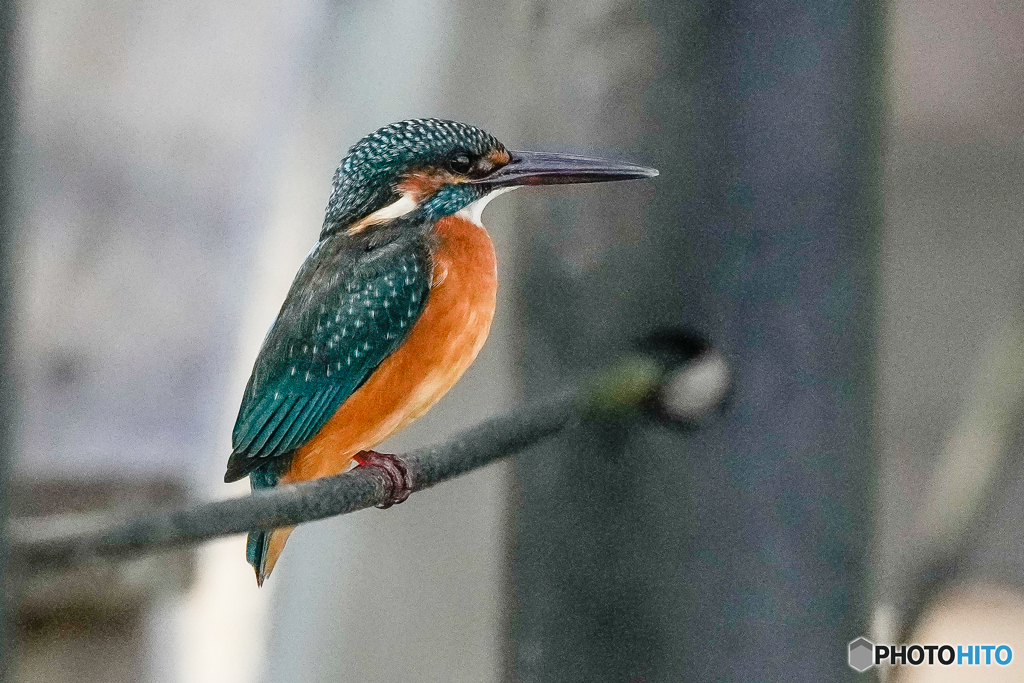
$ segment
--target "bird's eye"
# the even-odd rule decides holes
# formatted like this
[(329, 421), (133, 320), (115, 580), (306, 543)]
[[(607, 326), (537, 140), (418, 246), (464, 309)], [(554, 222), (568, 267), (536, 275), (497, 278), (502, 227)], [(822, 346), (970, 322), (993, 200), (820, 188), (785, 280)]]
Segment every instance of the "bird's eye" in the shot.
[(463, 151), (459, 151), (452, 154), (448, 157), (447, 164), (448, 169), (454, 173), (465, 175), (472, 169), (473, 162), (468, 153)]

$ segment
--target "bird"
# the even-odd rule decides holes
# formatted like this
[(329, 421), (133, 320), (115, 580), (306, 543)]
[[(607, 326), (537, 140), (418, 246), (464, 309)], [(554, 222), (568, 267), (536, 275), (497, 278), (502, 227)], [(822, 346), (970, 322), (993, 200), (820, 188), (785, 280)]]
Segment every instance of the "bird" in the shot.
[[(486, 342), (496, 305), (497, 265), (494, 247), (480, 217), (490, 199), (519, 186), (599, 182), (654, 177), (657, 170), (626, 163), (564, 154), (509, 150), (489, 133), (469, 124), (433, 118), (408, 119), (382, 127), (352, 145), (333, 176), (333, 187), (318, 240), (299, 269), (283, 303), (260, 348), (237, 415), (224, 481), (233, 482), (248, 476), (254, 491), (340, 473), (354, 466), (379, 467), (391, 483), (389, 498), (380, 507), (402, 502), (411, 492), (412, 479), (398, 458), (372, 449), (425, 413), (456, 383)], [(293, 526), (249, 533), (246, 553), (260, 587), (272, 572)]]

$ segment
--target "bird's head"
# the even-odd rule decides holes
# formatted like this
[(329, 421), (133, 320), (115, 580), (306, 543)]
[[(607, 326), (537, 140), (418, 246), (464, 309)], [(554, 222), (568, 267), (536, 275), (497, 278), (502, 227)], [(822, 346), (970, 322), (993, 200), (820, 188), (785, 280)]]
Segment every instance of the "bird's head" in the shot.
[(356, 143), (338, 167), (323, 229), (323, 236), (342, 230), (354, 234), (414, 212), (420, 212), (430, 222), (464, 209), (499, 192), (518, 186), (594, 182), (643, 178), (658, 175), (656, 170), (628, 164), (568, 155), (508, 150), (490, 134), (468, 124), (436, 119), (412, 119), (385, 126)]

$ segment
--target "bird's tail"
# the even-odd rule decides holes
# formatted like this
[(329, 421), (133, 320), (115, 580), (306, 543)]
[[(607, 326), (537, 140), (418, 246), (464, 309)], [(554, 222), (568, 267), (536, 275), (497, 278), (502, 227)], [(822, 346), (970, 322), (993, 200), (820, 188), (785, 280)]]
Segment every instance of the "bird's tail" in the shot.
[[(269, 531), (254, 531), (249, 533), (247, 545), (247, 560), (254, 568), (258, 585), (261, 586), (265, 580), (272, 572), (290, 534), (295, 527), (283, 527)], [(265, 466), (250, 472), (250, 483), (253, 490), (269, 488), (277, 485), (279, 478), (279, 468)]]
[(265, 579), (271, 574), (278, 558), (283, 549), (288, 538), (294, 527), (284, 527), (269, 531), (256, 531), (248, 533), (247, 556), (248, 561), (254, 568), (258, 585), (262, 586)]

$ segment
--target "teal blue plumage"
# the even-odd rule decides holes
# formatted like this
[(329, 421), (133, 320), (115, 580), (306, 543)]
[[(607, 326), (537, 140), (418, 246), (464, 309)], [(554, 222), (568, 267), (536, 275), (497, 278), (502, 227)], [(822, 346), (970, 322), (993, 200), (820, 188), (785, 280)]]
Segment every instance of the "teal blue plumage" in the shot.
[(358, 260), (342, 244), (346, 239), (340, 235), (319, 243), (298, 274), (289, 295), (263, 345), (241, 405), (233, 433), (233, 449), (225, 479), (232, 482), (260, 468), (266, 470), (253, 480), (254, 488), (276, 485), (276, 475), (291, 453), (311, 439), (336, 410), (405, 339), (421, 313), (429, 295), (430, 260), (425, 235), (412, 238), (396, 232), (398, 239), (359, 254)]
[[(337, 409), (405, 339), (424, 307), (429, 293), (430, 265), (426, 237), (398, 239), (351, 258), (351, 250), (343, 248), (344, 236), (336, 236), (318, 243), (300, 270), (285, 303), (264, 342), (244, 396), (233, 433), (233, 450), (224, 480), (232, 482), (249, 474), (252, 489), (275, 487), (293, 452), (315, 436)], [(262, 567), (269, 534), (256, 530), (248, 535), (247, 560), (256, 568)]]

